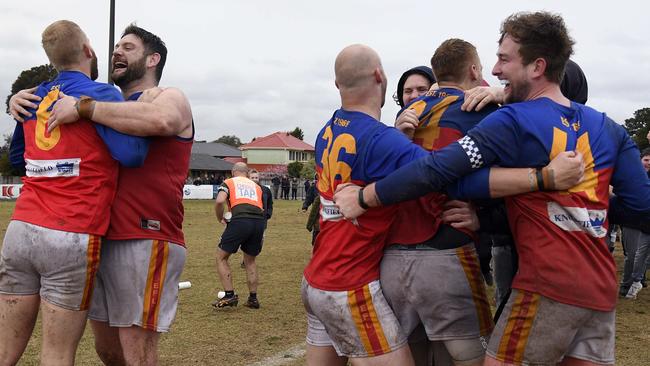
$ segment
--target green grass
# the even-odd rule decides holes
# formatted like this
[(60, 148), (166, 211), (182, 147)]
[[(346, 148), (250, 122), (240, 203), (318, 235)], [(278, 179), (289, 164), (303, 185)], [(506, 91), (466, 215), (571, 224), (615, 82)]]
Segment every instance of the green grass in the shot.
[[(214, 217), (212, 201), (186, 201), (185, 208), (186, 216), (184, 229), (188, 248), (188, 255), (182, 281), (192, 281), (191, 289), (181, 290), (177, 317), (171, 332), (163, 336), (160, 345), (160, 359), (162, 365), (248, 365), (280, 353), (304, 341), (306, 325), (304, 310), (300, 298), (300, 286), (302, 271), (311, 254), (310, 235), (304, 227), (307, 216), (300, 212), (300, 201), (275, 201), (273, 219), (269, 222), (263, 251), (257, 260), (260, 275), (259, 296), (262, 308), (255, 311), (241, 306), (233, 309), (215, 310), (210, 305), (220, 287), (214, 264), (215, 249), (223, 228)], [(650, 366), (650, 289), (641, 290), (638, 301), (620, 300), (617, 309), (617, 365), (630, 366)], [(94, 352), (92, 335), (88, 327), (77, 352), (77, 365), (96, 365), (101, 364)], [(231, 258), (235, 288), (243, 302), (247, 294), (244, 270), (239, 267), (241, 255), (237, 254)], [(40, 342), (40, 324), (36, 330), (19, 365), (37, 365)], [(0, 233), (3, 237), (14, 206), (14, 202), (0, 202)], [(300, 357), (287, 365), (303, 365), (305, 359)], [(620, 266), (622, 252), (617, 245), (616, 256)]]

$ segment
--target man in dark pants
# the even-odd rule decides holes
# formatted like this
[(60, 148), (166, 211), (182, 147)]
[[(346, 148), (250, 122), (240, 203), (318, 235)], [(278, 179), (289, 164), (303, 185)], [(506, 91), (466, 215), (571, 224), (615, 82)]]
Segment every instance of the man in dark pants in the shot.
[[(263, 235), (266, 224), (263, 207), (263, 193), (259, 185), (247, 178), (248, 169), (245, 163), (236, 163), (233, 167), (232, 172), (233, 178), (226, 179), (220, 187), (216, 200), (215, 211), (218, 221), (226, 226), (217, 249), (216, 267), (226, 295), (212, 304), (218, 308), (238, 306), (238, 297), (235, 293), (233, 286), (230, 267), (228, 261), (230, 255), (236, 253), (240, 246), (243, 251), (247, 277), (247, 282), (250, 293), (246, 306), (256, 309), (260, 306), (257, 297), (258, 276), (255, 261), (255, 257), (261, 252)], [(227, 203), (233, 216), (229, 221), (224, 218), (224, 207)]]
[(273, 198), (278, 199), (278, 195), (280, 186), (280, 179), (278, 175), (275, 175), (271, 180), (273, 188)]
[[(266, 230), (268, 220), (272, 217), (273, 207), (273, 197), (270, 188), (264, 185), (261, 185), (259, 181), (259, 172), (252, 168), (249, 172), (249, 178), (253, 181), (259, 185), (262, 190), (262, 195), (263, 207), (265, 222), (264, 229)], [(242, 259), (241, 268), (245, 268), (245, 263)]]

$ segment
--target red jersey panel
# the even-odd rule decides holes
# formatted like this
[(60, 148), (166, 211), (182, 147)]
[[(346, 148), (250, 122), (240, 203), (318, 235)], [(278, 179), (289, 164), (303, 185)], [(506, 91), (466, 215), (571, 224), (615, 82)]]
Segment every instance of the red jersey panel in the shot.
[(188, 172), (193, 138), (185, 139), (174, 136), (152, 138), (148, 154), (143, 166), (139, 168), (120, 168), (117, 192), (111, 214), (111, 223), (106, 237), (111, 240), (147, 239), (167, 241), (185, 246), (182, 224), (184, 216), (183, 199), (183, 187)]
[(346, 111), (340, 108), (319, 134), (315, 145), (316, 155), (316, 169), (319, 177), (317, 185), (320, 195), (320, 231), (314, 245), (312, 258), (304, 272), (305, 279), (312, 287), (329, 291), (341, 291), (355, 289), (379, 278), (379, 264), (382, 257), (388, 230), (395, 217), (395, 207), (372, 208), (354, 222), (345, 220), (332, 201), (334, 193), (339, 184), (350, 182), (363, 186), (385, 176), (399, 167), (428, 154), (424, 150), (413, 144), (400, 132), (384, 125), (370, 116), (360, 112)]
[[(482, 119), (495, 109), (491, 106), (480, 112), (464, 112), (459, 109), (464, 100), (464, 92), (460, 90), (451, 88), (442, 88), (430, 95), (418, 98), (404, 109), (412, 109), (417, 113), (420, 123), (415, 132), (413, 142), (428, 151), (439, 150), (462, 137)], [(442, 223), (441, 218), (444, 204), (447, 200), (447, 196), (440, 193), (432, 193), (415, 200), (400, 203), (395, 219), (388, 236), (387, 244), (394, 244), (413, 245), (421, 243), (433, 237)], [(460, 230), (473, 237), (473, 232), (466, 230)]]
[(73, 123), (59, 126), (50, 133), (47, 132), (46, 122), (50, 115), (52, 106), (59, 96), (60, 91), (72, 96), (89, 95), (101, 100), (115, 101), (122, 99), (118, 91), (106, 88), (106, 84), (95, 83), (81, 73), (73, 72), (62, 72), (54, 81), (40, 85), (36, 94), (43, 98), (31, 119), (23, 123), (25, 148), (26, 175), (23, 179), (24, 184), (16, 205), (12, 219), (26, 222), (51, 229), (97, 235), (104, 235), (108, 227), (111, 202), (115, 194), (118, 169), (118, 162), (113, 159), (106, 145), (93, 124), (83, 120)]

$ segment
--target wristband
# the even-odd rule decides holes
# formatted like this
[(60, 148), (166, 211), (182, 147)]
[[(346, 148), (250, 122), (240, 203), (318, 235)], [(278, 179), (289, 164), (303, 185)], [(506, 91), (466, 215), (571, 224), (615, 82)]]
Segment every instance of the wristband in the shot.
[(363, 193), (364, 188), (361, 188), (358, 192), (358, 202), (359, 206), (365, 210), (367, 210), (370, 208), (366, 203), (364, 200)]
[(544, 185), (544, 181), (543, 176), (542, 169), (538, 168), (536, 170), (537, 186), (537, 188), (539, 191), (543, 191), (545, 187)]
[(78, 114), (81, 119), (91, 120), (94, 112), (95, 104), (95, 100), (90, 97), (82, 96), (75, 105)]

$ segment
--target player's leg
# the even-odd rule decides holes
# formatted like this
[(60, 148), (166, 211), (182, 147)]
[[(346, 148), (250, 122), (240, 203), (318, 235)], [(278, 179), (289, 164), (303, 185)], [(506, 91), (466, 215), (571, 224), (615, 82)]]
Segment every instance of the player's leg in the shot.
[(246, 241), (242, 243), (241, 248), (244, 255), (244, 261), (246, 269), (247, 279), (247, 283), (249, 291), (249, 296), (245, 305), (251, 308), (259, 309), (260, 305), (257, 298), (258, 274), (255, 258), (261, 253), (264, 236), (264, 232), (266, 225), (266, 220), (262, 219), (247, 219), (249, 226), (249, 230), (250, 235)]
[(35, 244), (27, 234), (27, 227), (25, 223), (17, 221), (11, 221), (7, 227), (0, 256), (0, 365), (14, 365), (21, 357), (32, 333), (38, 312), (40, 300), (39, 292), (40, 288), (39, 275), (33, 268), (31, 260), (31, 251)]
[(10, 295), (0, 294), (0, 330), (0, 365), (15, 365), (18, 361), (23, 353), (32, 333), (37, 317), (39, 307), (40, 299), (39, 295)]
[(41, 365), (73, 365), (77, 348), (86, 324), (87, 311), (71, 310), (67, 309), (51, 304), (46, 301), (41, 301), (42, 327)]
[(388, 353), (377, 356), (350, 358), (350, 360), (353, 366), (391, 366), (395, 365), (414, 366), (414, 361), (410, 352), (408, 345), (405, 345), (397, 349)]
[(222, 235), (216, 251), (216, 270), (221, 283), (226, 295), (223, 299), (218, 299), (212, 305), (217, 307), (230, 306), (236, 306), (238, 301), (238, 296), (234, 294), (234, 289), (232, 281), (232, 277), (231, 268), (228, 261), (230, 256), (237, 252), (242, 242), (246, 241), (249, 236), (249, 220), (245, 218), (233, 218), (227, 225)]
[[(308, 312), (308, 321), (310, 313), (320, 321), (339, 355), (348, 357), (353, 364), (368, 365), (414, 365), (406, 337), (398, 321), (383, 295), (379, 282), (376, 280), (355, 289), (344, 291), (326, 291), (307, 286), (303, 293), (303, 301)], [(321, 345), (316, 343), (310, 343), (314, 345)]]
[[(107, 241), (104, 247), (100, 277), (104, 289), (109, 326), (118, 329), (118, 336), (124, 360), (129, 365), (157, 365), (159, 333), (169, 331), (177, 310), (178, 284), (186, 258), (186, 249), (180, 245), (158, 240), (127, 240), (125, 241)], [(104, 334), (109, 337), (107, 341), (113, 343), (115, 333), (108, 331)], [(93, 308), (91, 317), (101, 319)]]
[(30, 230), (41, 239), (39, 244), (42, 249), (42, 256), (35, 252), (34, 259), (35, 265), (41, 273), (41, 283), (42, 339), (41, 364), (64, 365), (73, 365), (77, 347), (83, 333), (94, 287), (95, 276), (99, 266), (99, 262), (101, 246), (101, 238), (93, 235), (59, 231), (31, 225)]
[(255, 261), (255, 256), (247, 255), (249, 254), (244, 253), (244, 262), (246, 269), (247, 280), (247, 284), (248, 288), (251, 293), (257, 293), (258, 282), (258, 278), (257, 267)]
[(122, 328), (119, 329), (119, 337), (125, 360), (127, 365), (134, 365), (153, 366), (158, 364), (158, 348), (159, 334), (158, 332), (142, 328), (134, 325), (134, 326)]
[(322, 366), (326, 365), (339, 366), (344, 366), (348, 364), (348, 360), (346, 357), (340, 356), (336, 353), (334, 347), (330, 346), (315, 346), (307, 343), (306, 352), (306, 365), (311, 366)]
[[(95, 350), (99, 358), (105, 365), (116, 366), (122, 366), (126, 364), (120, 342), (118, 328), (109, 326), (109, 311), (107, 301), (108, 296), (104, 275), (111, 275), (107, 267), (111, 267), (110, 253), (114, 248), (109, 249), (111, 244), (104, 243), (101, 250), (101, 260), (95, 280), (95, 286), (88, 315), (89, 320), (94, 337)], [(107, 285), (112, 286), (113, 282), (109, 281)]]
[(120, 328), (110, 326), (108, 322), (102, 321), (90, 320), (90, 324), (92, 329), (95, 341), (95, 349), (98, 356), (105, 365), (116, 366), (126, 365), (120, 339), (119, 330)]

